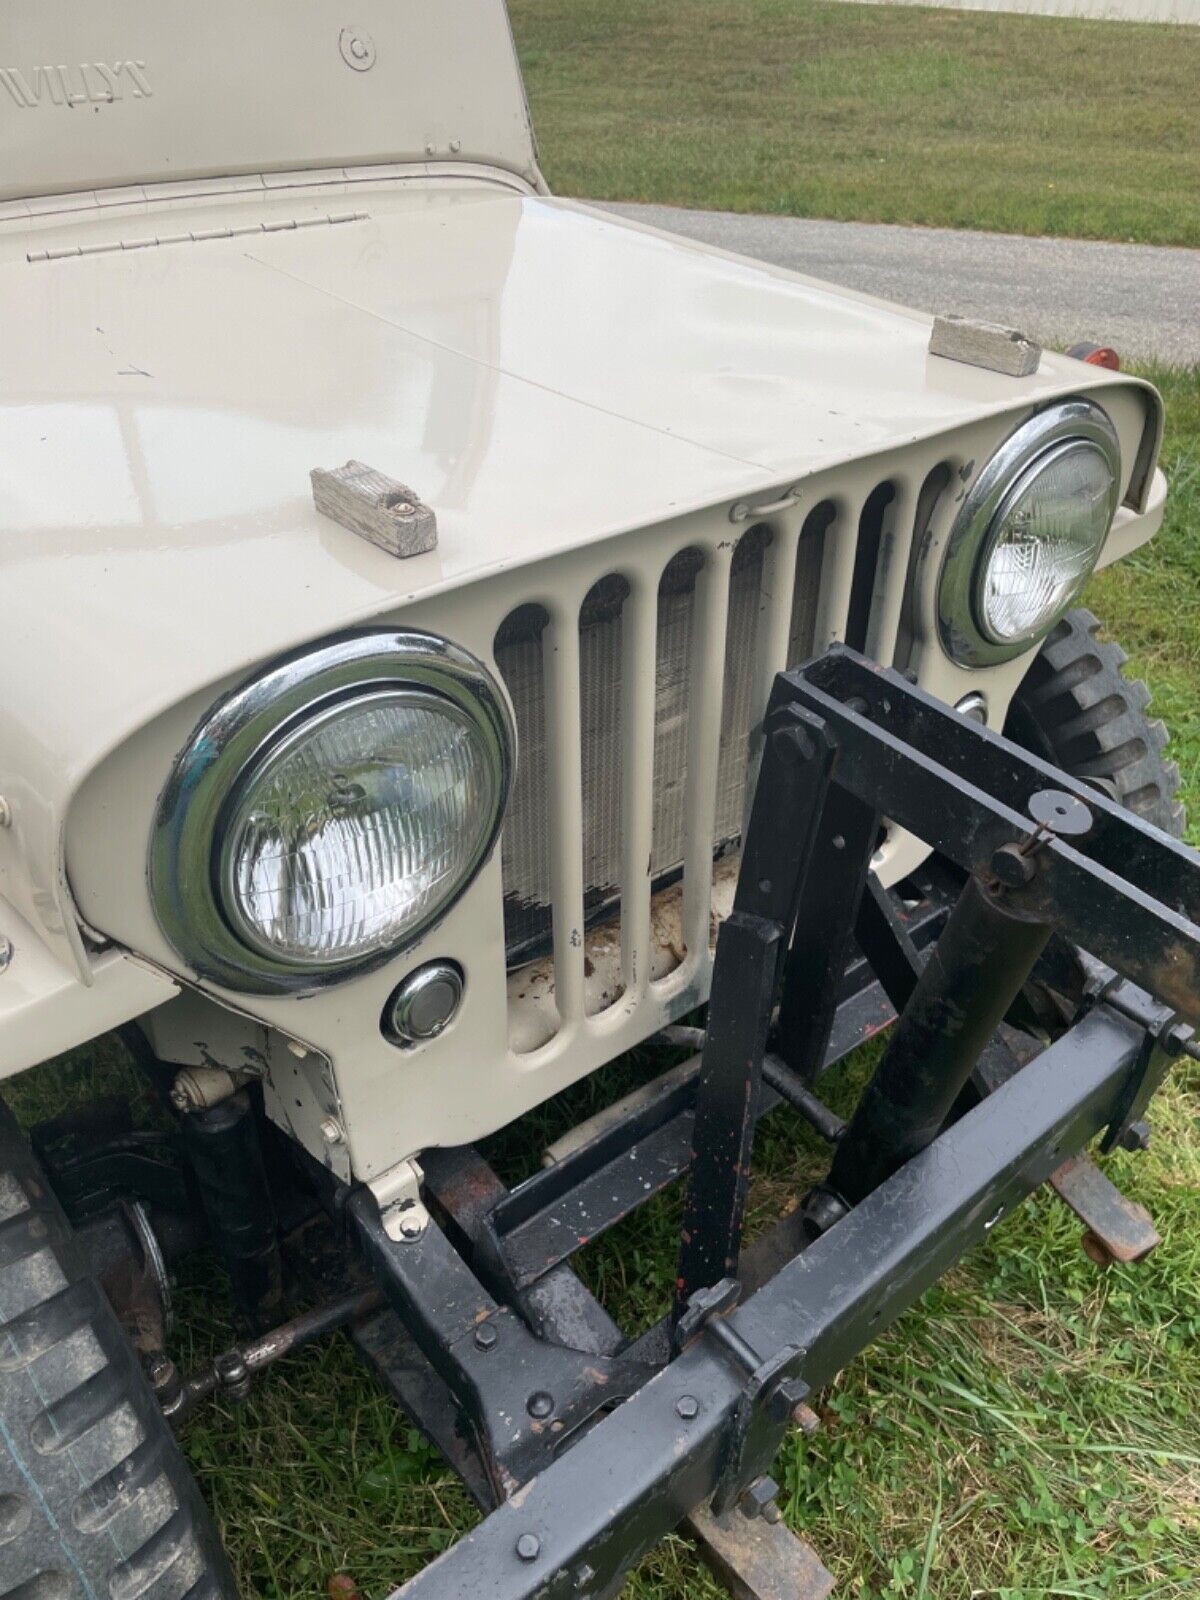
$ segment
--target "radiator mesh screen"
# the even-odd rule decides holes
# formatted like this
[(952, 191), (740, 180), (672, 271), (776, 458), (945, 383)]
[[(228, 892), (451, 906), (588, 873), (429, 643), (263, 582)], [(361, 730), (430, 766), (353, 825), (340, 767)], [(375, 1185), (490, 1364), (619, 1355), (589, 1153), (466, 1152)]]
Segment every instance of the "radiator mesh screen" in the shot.
[[(523, 605), (506, 618), (495, 638), (495, 660), (513, 701), (519, 744), (518, 766), (502, 835), (505, 935), (509, 965), (515, 965), (550, 948), (550, 823), (554, 799), (549, 789), (546, 738), (543, 646), (547, 617), (540, 607)], [(623, 743), (621, 727), (622, 611), (628, 584), (616, 576), (601, 580), (590, 592), (580, 613), (580, 701), (584, 828), (585, 915), (588, 921), (615, 914), (620, 898)], [(665, 568), (658, 595), (653, 783), (652, 873), (656, 886), (679, 872), (683, 859), (688, 740), (698, 578), (705, 559), (698, 550), (684, 550)], [(763, 573), (771, 536), (765, 528), (751, 528), (742, 538), (731, 565), (717, 786), (715, 854), (734, 845), (741, 833), (751, 732), (763, 708), (752, 705), (763, 602)], [(811, 650), (826, 518), (806, 527), (799, 546), (787, 663), (803, 661)]]

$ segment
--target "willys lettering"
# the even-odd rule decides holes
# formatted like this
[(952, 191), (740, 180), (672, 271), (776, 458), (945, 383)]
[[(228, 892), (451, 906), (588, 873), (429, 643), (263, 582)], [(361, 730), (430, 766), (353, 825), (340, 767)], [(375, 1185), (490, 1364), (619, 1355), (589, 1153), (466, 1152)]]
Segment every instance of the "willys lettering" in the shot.
[(74, 66), (58, 65), (41, 65), (26, 71), (17, 67), (0, 67), (0, 83), (18, 107), (29, 109), (48, 104), (70, 108), (82, 104), (112, 103), (128, 96), (135, 99), (149, 97), (152, 93), (146, 74), (146, 63), (140, 59), (109, 62), (84, 62)]

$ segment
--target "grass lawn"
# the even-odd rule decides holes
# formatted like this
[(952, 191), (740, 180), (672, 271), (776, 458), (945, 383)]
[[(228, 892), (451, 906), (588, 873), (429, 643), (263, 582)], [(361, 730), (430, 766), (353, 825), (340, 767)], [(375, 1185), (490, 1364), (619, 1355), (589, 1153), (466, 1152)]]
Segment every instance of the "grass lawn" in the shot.
[(708, 208), (1200, 246), (1200, 29), (799, 0), (509, 0), (547, 180), (561, 194)]
[[(1152, 1211), (1165, 1238), (1143, 1266), (1100, 1274), (1078, 1249), (1079, 1226), (1049, 1193), (1038, 1193), (817, 1399), (826, 1426), (816, 1440), (787, 1442), (778, 1463), (788, 1521), (812, 1540), (841, 1581), (844, 1600), (1142, 1600), (1186, 1600), (1200, 1587), (1200, 1066), (1184, 1064), (1156, 1101), (1154, 1142), (1148, 1155), (1112, 1157), (1114, 1175)], [(243, 1409), (209, 1403), (187, 1425), (183, 1443), (215, 1508), (248, 1596), (309, 1600), (339, 1568), (352, 1572), (369, 1600), (380, 1600), (475, 1519), (453, 1476), (393, 1410), (340, 1336), (271, 1368)], [(1196, 844), (1200, 835), (1200, 373), (1160, 372), (1170, 420), (1166, 459), (1174, 486), (1165, 531), (1138, 556), (1094, 581), (1087, 600), (1128, 649), (1172, 727)], [(644, 1326), (663, 1309), (674, 1260), (677, 1196), (666, 1196), (584, 1254), (583, 1271), (626, 1327)], [(760, 1140), (752, 1199), (753, 1226), (777, 1217), (802, 1178), (820, 1172), (821, 1151), (801, 1123), (777, 1112)], [(119, 1073), (119, 1046), (106, 1040), (14, 1085), (16, 1109), (28, 1118), (46, 1114), (66, 1088), (87, 1093)], [(187, 1367), (226, 1340), (216, 1272), (202, 1261), (188, 1266), (174, 1355)], [(641, 1600), (720, 1595), (683, 1540), (671, 1539), (642, 1566), (627, 1592)], [(507, 1175), (535, 1161), (543, 1142), (585, 1111), (595, 1086), (582, 1085), (520, 1137), (500, 1138), (492, 1155)], [(870, 1063), (863, 1052), (833, 1075), (832, 1097), (846, 1110)]]

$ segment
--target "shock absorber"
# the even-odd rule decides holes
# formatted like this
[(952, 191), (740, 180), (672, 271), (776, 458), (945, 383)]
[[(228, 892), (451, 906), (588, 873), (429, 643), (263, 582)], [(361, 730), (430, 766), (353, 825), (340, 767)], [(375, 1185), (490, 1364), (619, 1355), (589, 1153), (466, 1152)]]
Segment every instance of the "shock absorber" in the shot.
[(243, 1088), (210, 1105), (187, 1111), (180, 1120), (185, 1150), (191, 1164), (214, 1245), (229, 1274), (237, 1322), (248, 1332), (261, 1333), (279, 1321), (283, 1301), (282, 1268), (277, 1219), (264, 1166), (254, 1111), (248, 1092)]

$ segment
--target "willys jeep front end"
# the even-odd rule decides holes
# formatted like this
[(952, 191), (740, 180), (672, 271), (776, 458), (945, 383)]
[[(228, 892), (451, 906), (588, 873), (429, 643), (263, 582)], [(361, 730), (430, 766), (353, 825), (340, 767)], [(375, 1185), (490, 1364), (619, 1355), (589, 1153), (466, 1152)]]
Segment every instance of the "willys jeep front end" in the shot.
[[(184, 52), (160, 8), (61, 3), (10, 14), (0, 84), (0, 262), (5, 348), (0, 746), (0, 1072), (9, 1077), (117, 1027), (163, 1097), (173, 1180), (147, 1179), (123, 1113), (72, 1107), (28, 1144), (5, 1120), (5, 1226), (17, 1241), (0, 1311), (19, 1359), (3, 1381), (12, 1443), (0, 1475), (38, 1507), (0, 1556), (9, 1588), (61, 1571), (64, 1595), (133, 1572), (138, 1594), (233, 1592), (204, 1511), (164, 1431), (217, 1385), (235, 1394), (270, 1356), (342, 1322), (492, 1516), (412, 1586), (426, 1594), (599, 1594), (681, 1517), (755, 1506), (781, 1430), (828, 1377), (1015, 1202), (1093, 1138), (1132, 1139), (1169, 1054), (1194, 1050), (1200, 873), (1183, 845), (1161, 731), (1076, 602), (1090, 572), (1135, 550), (1162, 520), (1161, 403), (1149, 385), (980, 327), (931, 319), (550, 198), (541, 179), (502, 5), (365, 5), (352, 28), (327, 8), (207, 8)], [(675, 1300), (653, 1333), (631, 1344), (568, 1268), (571, 1254), (675, 1179), (689, 1183)], [(633, 1047), (655, 1040), (695, 1052), (563, 1140), (544, 1170), (508, 1192), (472, 1146)], [(784, 1101), (836, 1147), (829, 1177), (766, 1242), (739, 1249), (755, 1119)], [(228, 1265), (242, 1342), (215, 1371), (181, 1379), (162, 1348), (169, 1255), (207, 1239)], [(820, 1071), (899, 1014), (901, 1021), (848, 1127), (815, 1096)], [(284, 1285), (322, 1227), (338, 1293), (287, 1325)], [(1135, 1254), (1098, 1174), (1071, 1194), (1105, 1248)], [(44, 1555), (56, 1504), (91, 1510)], [(92, 1283), (99, 1270), (152, 1386)], [(83, 1284), (73, 1320), (45, 1310)], [(712, 1548), (742, 1536), (710, 1520)]]

